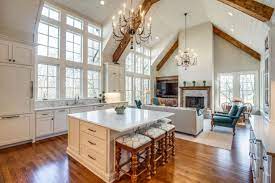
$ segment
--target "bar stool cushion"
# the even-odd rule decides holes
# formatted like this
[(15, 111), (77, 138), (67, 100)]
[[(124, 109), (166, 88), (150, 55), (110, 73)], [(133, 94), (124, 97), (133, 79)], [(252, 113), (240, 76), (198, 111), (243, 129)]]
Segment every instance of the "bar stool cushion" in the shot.
[(127, 134), (129, 135), (125, 135), (120, 137), (116, 139), (116, 143), (117, 142), (124, 145), (135, 149), (142, 146), (151, 141), (152, 140), (148, 137), (140, 134)]
[(157, 123), (152, 125), (153, 127), (161, 129), (167, 132), (175, 128), (175, 126), (171, 124), (161, 123)]
[(165, 131), (159, 128), (150, 127), (150, 128), (145, 129), (141, 129), (140, 133), (144, 135), (154, 139), (159, 137), (164, 134), (165, 134)]
[(162, 118), (164, 119), (157, 120), (157, 123), (166, 123), (167, 124), (172, 122), (173, 121), (167, 118)]

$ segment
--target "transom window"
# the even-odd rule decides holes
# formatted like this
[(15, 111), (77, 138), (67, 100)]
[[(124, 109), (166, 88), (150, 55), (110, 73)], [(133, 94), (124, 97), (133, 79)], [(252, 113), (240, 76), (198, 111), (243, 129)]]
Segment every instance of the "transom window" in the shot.
[(83, 28), (83, 21), (75, 17), (68, 15), (67, 14), (66, 21), (67, 25), (69, 25), (75, 28), (82, 30)]
[(82, 36), (79, 34), (67, 31), (66, 34), (66, 60), (77, 62), (82, 62)]
[(98, 97), (100, 90), (100, 73), (98, 71), (94, 71), (90, 70), (88, 72), (88, 97)]
[(97, 27), (96, 27), (93, 25), (88, 25), (88, 32), (96, 36), (100, 37), (101, 35), (101, 29)]
[(60, 20), (60, 12), (57, 10), (47, 5), (44, 5), (43, 9), (42, 10), (42, 16), (44, 16), (52, 19), (58, 21)]
[(70, 98), (81, 97), (82, 95), (81, 96), (82, 82), (81, 84), (82, 79), (81, 74), (82, 76), (81, 69), (75, 68), (66, 68), (66, 98)]
[(59, 56), (59, 28), (55, 26), (47, 24), (47, 23), (39, 22), (38, 33), (38, 55), (51, 57), (56, 58), (60, 57)]
[(57, 66), (51, 65), (42, 64), (38, 64), (37, 77), (39, 78), (37, 79), (38, 87), (37, 98), (41, 100), (54, 99), (58, 98), (57, 97), (56, 89), (57, 87)]
[(99, 41), (91, 39), (88, 39), (88, 63), (91, 64), (97, 65), (101, 65), (101, 46)]

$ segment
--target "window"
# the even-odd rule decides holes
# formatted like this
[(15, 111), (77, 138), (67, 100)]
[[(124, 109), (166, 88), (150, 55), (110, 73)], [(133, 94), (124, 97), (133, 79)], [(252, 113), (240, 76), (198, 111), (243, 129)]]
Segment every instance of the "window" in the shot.
[(60, 20), (60, 12), (57, 10), (47, 5), (44, 5), (43, 9), (42, 10), (42, 16), (44, 16), (52, 19), (58, 21)]
[(151, 102), (150, 97), (151, 99), (151, 92), (150, 87), (151, 75), (150, 77), (151, 71), (151, 65), (150, 50), (146, 48), (142, 47), (136, 47), (135, 51), (129, 53), (126, 58), (125, 63), (125, 69), (126, 73), (125, 80), (126, 84), (125, 85), (126, 94), (125, 97), (129, 104), (133, 104), (135, 99), (136, 100), (140, 100), (144, 103), (146, 104), (150, 104)]
[(75, 17), (68, 15), (67, 14), (66, 21), (67, 25), (69, 25), (75, 28), (82, 30), (83, 28), (83, 21)]
[(135, 69), (134, 64), (134, 54), (133, 53), (129, 53), (126, 58), (125, 69), (127, 72), (134, 72), (134, 67)]
[(227, 74), (221, 74), (219, 80), (219, 96), (220, 106), (223, 103), (227, 102), (231, 102), (233, 98), (233, 75)]
[[(264, 98), (265, 108), (269, 106), (270, 102), (269, 92), (270, 90), (269, 73), (269, 60), (268, 57), (265, 61), (265, 66), (263, 78), (264, 82)], [(265, 109), (265, 112), (268, 113), (267, 109)]]
[(100, 73), (98, 71), (94, 71), (90, 70), (88, 72), (88, 97), (98, 97), (100, 90)]
[(255, 88), (255, 75), (253, 74), (241, 74), (240, 77), (240, 97), (243, 101), (245, 103), (249, 103), (253, 105), (255, 104), (255, 93), (256, 95)]
[(99, 36), (100, 38), (101, 34), (101, 29), (92, 25), (88, 25), (88, 32), (96, 36)]
[(77, 62), (82, 62), (82, 37), (81, 35), (76, 33), (66, 31), (66, 60)]
[(127, 100), (129, 104), (133, 104), (133, 97), (132, 99), (133, 95), (133, 90), (132, 81), (132, 77), (126, 76), (125, 85), (126, 83), (126, 102)]
[(37, 76), (38, 90), (37, 95), (37, 99), (44, 99), (42, 100), (49, 99), (56, 99), (57, 97), (57, 66), (41, 64), (38, 64)]
[(66, 68), (66, 98), (72, 98), (80, 96), (82, 96), (81, 93), (81, 85), (82, 85), (81, 69), (73, 68)]
[(101, 65), (101, 47), (100, 42), (96, 40), (88, 39), (88, 63), (91, 64), (97, 65)]
[(45, 56), (49, 57), (58, 58), (59, 56), (59, 28), (55, 26), (50, 25), (46, 23), (41, 22), (39, 23), (38, 32), (38, 47), (37, 54), (41, 56)]

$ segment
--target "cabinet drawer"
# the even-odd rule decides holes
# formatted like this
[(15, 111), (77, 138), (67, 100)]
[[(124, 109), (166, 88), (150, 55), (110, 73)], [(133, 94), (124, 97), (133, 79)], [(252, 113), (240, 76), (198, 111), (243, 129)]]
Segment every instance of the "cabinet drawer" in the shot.
[(36, 112), (36, 118), (46, 118), (53, 117), (54, 116), (53, 111), (39, 111), (41, 112)]
[(96, 152), (92, 149), (87, 148), (85, 145), (80, 145), (80, 156), (81, 156), (87, 159), (88, 161), (89, 159), (89, 163), (94, 165), (103, 170), (107, 169), (106, 168), (106, 156), (102, 156), (102, 155)]
[(81, 120), (80, 125), (80, 131), (84, 132), (88, 134), (99, 138), (105, 140), (106, 138), (107, 130), (104, 128), (97, 125), (91, 124), (86, 122), (82, 122)]
[(97, 152), (103, 155), (105, 155), (106, 151), (106, 141), (105, 141), (94, 136), (92, 136), (84, 132), (81, 132), (80, 137), (80, 144), (87, 147), (88, 149), (92, 149)]

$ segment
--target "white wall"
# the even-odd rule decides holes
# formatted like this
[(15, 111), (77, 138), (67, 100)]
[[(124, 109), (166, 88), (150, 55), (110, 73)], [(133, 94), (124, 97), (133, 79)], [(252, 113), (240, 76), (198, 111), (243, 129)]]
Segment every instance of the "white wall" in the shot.
[(178, 50), (177, 48), (174, 52), (160, 70), (160, 71), (157, 72), (157, 76), (159, 77), (168, 76), (173, 76), (178, 75), (178, 66), (176, 65), (175, 56), (177, 55), (178, 51)]
[[(206, 80), (208, 85), (212, 85), (214, 69), (213, 42), (213, 29), (212, 24), (209, 22), (191, 28), (187, 30), (187, 46), (190, 48), (194, 49), (194, 50), (198, 55), (198, 64), (189, 68), (186, 71), (185, 69), (181, 67), (178, 68), (179, 80), (179, 85), (182, 86), (184, 81), (190, 82), (195, 81), (201, 81)], [(182, 31), (179, 35), (179, 49), (184, 49), (184, 31)]]

